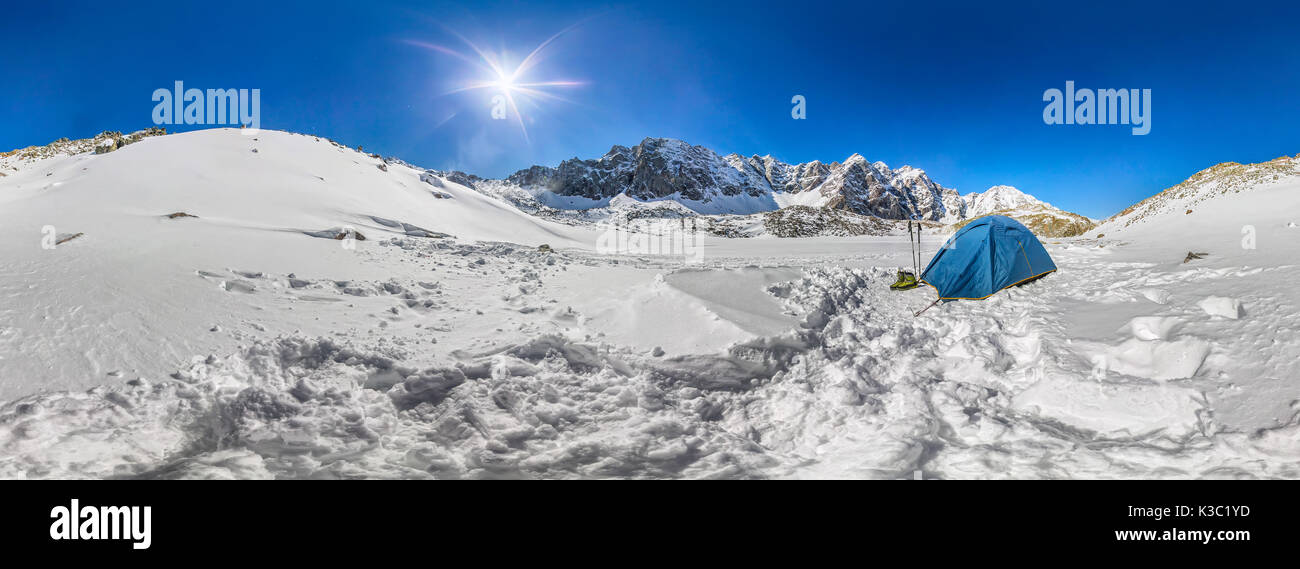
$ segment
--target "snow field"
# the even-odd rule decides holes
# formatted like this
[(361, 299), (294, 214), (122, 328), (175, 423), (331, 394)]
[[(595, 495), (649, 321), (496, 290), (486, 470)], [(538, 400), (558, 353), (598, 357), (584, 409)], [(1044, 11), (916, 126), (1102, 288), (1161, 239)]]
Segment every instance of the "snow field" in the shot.
[[(1051, 240), (1047, 246), (1061, 270), (983, 301), (949, 303), (911, 317), (934, 298), (932, 290), (888, 291), (896, 267), (910, 263), (902, 238), (710, 239), (701, 265), (685, 266), (670, 258), (594, 255), (591, 231), (535, 219), (497, 200), (400, 164), (389, 164), (305, 135), (211, 131), (144, 140), (107, 155), (54, 158), (29, 165), (0, 182), (0, 343), (0, 475), (9, 478), (912, 478), (920, 470), (926, 478), (1300, 477), (1300, 383), (1292, 370), (1300, 355), (1294, 288), (1294, 186), (1233, 195), (1218, 226), (1180, 211), (1096, 238)], [(51, 251), (38, 247), (41, 224), (84, 235)], [(1242, 249), (1240, 227), (1248, 221), (1258, 228), (1259, 249)], [(367, 237), (348, 248), (335, 237), (349, 226)], [(1189, 246), (1211, 255), (1183, 264)], [(199, 217), (168, 220), (165, 214), (184, 211)], [(940, 242), (926, 241), (927, 259)]]

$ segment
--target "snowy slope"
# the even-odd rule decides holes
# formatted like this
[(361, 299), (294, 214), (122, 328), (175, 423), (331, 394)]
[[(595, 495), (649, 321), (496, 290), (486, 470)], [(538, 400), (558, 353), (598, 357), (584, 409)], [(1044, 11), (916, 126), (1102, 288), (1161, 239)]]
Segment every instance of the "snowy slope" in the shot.
[[(708, 239), (698, 264), (667, 256), (595, 254), (589, 225), (546, 221), (445, 178), (421, 182), (423, 171), (376, 159), (305, 135), (206, 131), (144, 140), (104, 155), (81, 154), (22, 164), (0, 180), (0, 465), (0, 477), (297, 478), (904, 478), (1135, 478), (1229, 477), (1300, 478), (1300, 333), (1294, 328), (1300, 184), (1284, 177), (1201, 201), (1191, 215), (1178, 208), (1106, 231), (1106, 237), (1051, 240), (1046, 244), (1060, 271), (981, 301), (949, 303), (912, 317), (934, 299), (930, 290), (889, 291), (895, 268), (911, 264), (906, 236)], [(305, 234), (346, 225), (366, 234), (354, 249)], [(79, 237), (50, 250), (39, 247), (45, 224)], [(926, 233), (923, 262), (941, 246), (942, 235)], [(438, 238), (369, 216), (452, 235)], [(1245, 225), (1254, 227), (1256, 248), (1242, 247)], [(1187, 248), (1209, 254), (1184, 264)], [(167, 219), (176, 210), (200, 217)]]
[[(230, 317), (237, 327), (291, 331), (301, 324), (325, 332), (316, 322), (282, 322), (263, 314), (265, 306), (231, 306), (228, 298), (245, 290), (293, 291), (285, 275), (336, 280), (377, 279), (388, 273), (367, 266), (339, 241), (309, 237), (305, 232), (325, 232), (329, 236), (350, 225), (371, 241), (408, 234), (400, 222), (460, 239), (591, 247), (593, 233), (537, 219), (478, 193), (448, 182), (435, 189), (451, 199), (436, 199), (417, 171), (394, 164), (381, 171), (379, 160), (315, 137), (268, 131), (249, 137), (229, 128), (150, 138), (106, 154), (76, 154), (21, 164), (0, 181), (0, 254), (8, 270), (0, 275), (0, 288), (7, 300), (0, 313), (0, 398), (31, 390), (30, 378), (41, 378), (40, 388), (62, 389), (92, 385), (111, 373), (163, 376), (198, 351), (233, 347), (238, 339), (206, 332), (219, 321), (209, 309)], [(58, 238), (83, 235), (52, 250), (42, 248), (46, 228)], [(198, 217), (170, 219), (165, 216), (181, 211)]]
[[(1256, 164), (1223, 163), (1199, 172), (1181, 183), (1132, 206), (1104, 221), (1098, 231), (1115, 233), (1144, 227), (1163, 228), (1171, 225), (1184, 227), (1220, 221), (1219, 208), (1226, 207), (1237, 209), (1243, 204), (1257, 205), (1256, 198), (1247, 196), (1238, 199), (1237, 194), (1274, 191), (1294, 187), (1300, 180), (1300, 154), (1294, 157), (1284, 156), (1268, 162)], [(1258, 213), (1267, 215), (1272, 208), (1260, 203), (1263, 210)]]

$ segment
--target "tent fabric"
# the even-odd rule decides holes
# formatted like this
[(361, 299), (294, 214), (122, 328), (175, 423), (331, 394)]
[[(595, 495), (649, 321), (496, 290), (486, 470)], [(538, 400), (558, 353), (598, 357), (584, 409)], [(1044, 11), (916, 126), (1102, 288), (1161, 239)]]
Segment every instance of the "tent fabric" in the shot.
[(952, 236), (932, 259), (922, 274), (921, 281), (937, 289), (940, 300), (984, 299), (1005, 288), (1023, 283), (1056, 270), (1056, 265), (1038, 239), (1028, 228), (1011, 218), (998, 215), (990, 215), (972, 221)]

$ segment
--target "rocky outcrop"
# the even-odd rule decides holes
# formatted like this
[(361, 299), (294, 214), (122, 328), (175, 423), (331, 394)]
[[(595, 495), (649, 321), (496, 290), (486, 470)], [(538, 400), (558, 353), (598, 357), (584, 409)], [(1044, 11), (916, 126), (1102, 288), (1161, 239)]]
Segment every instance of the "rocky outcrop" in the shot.
[(107, 131), (99, 134), (92, 138), (71, 140), (67, 138), (61, 138), (45, 145), (28, 147), (0, 153), (0, 159), (10, 163), (29, 162), (64, 155), (74, 155), (89, 152), (100, 154), (108, 153), (149, 137), (165, 135), (167, 130), (157, 127), (152, 127), (125, 135), (116, 131)]
[(791, 206), (779, 210), (763, 214), (763, 226), (765, 231), (773, 236), (787, 238), (798, 237), (883, 235), (892, 231), (892, 222), (873, 217), (863, 216), (840, 210), (802, 206)]
[(1005, 209), (988, 212), (987, 214), (973, 216), (954, 225), (954, 229), (959, 229), (975, 219), (989, 215), (1003, 215), (1017, 220), (1039, 236), (1044, 238), (1067, 237), (1082, 235), (1097, 226), (1096, 222), (1084, 216), (1060, 210), (1040, 202), (1040, 205), (1025, 206), (1014, 209)]
[(555, 167), (535, 166), (512, 175), (506, 180), (526, 188), (542, 189), (564, 196), (577, 196), (597, 200), (611, 198), (622, 193), (637, 199), (646, 200), (674, 196), (693, 201), (707, 202), (718, 196), (735, 196), (744, 194), (756, 197), (770, 191), (770, 187), (764, 178), (742, 161), (728, 160), (701, 146), (692, 146), (675, 139), (647, 138), (635, 147), (615, 146), (601, 158), (593, 160), (569, 159)]

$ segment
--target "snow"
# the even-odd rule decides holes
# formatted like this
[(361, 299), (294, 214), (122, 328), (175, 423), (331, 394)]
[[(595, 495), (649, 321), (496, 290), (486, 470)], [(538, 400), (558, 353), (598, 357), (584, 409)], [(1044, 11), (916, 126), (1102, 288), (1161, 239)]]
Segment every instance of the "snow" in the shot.
[[(1300, 478), (1300, 379), (1291, 371), (1300, 356), (1294, 289), (1300, 183), (1284, 181), (1197, 202), (1209, 215), (1186, 214), (1177, 206), (1137, 223), (1044, 243), (1060, 269), (1047, 277), (981, 301), (953, 302), (911, 316), (934, 299), (930, 288), (890, 292), (894, 269), (911, 263), (906, 237), (707, 239), (698, 265), (668, 256), (597, 255), (595, 229), (532, 217), (503, 201), (400, 163), (388, 163), (311, 136), (265, 131), (253, 138), (227, 129), (145, 139), (105, 155), (76, 154), (17, 164), (0, 187), (0, 478), (913, 478), (1084, 478)], [(40, 247), (45, 225), (80, 237), (51, 250)], [(946, 236), (926, 233), (923, 258), (928, 260)], [(1255, 227), (1255, 249), (1242, 245), (1243, 225)], [(348, 227), (365, 240), (333, 239)], [(1189, 248), (1209, 255), (1183, 263)]]
[(1209, 315), (1233, 319), (1241, 318), (1242, 306), (1239, 300), (1231, 298), (1214, 296), (1210, 296), (1200, 301), (1198, 305)]
[(1038, 206), (1052, 208), (1049, 204), (1031, 196), (1012, 186), (1004, 185), (992, 186), (983, 193), (973, 193), (963, 196), (967, 209), (966, 213), (968, 217), (977, 217), (1004, 210), (1032, 209)]

